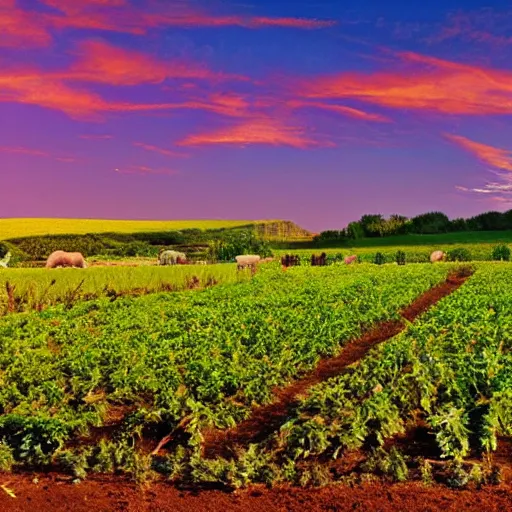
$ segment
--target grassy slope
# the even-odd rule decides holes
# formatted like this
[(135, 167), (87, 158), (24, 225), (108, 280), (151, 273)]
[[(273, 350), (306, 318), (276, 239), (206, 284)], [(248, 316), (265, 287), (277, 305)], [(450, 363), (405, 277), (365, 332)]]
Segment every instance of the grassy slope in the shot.
[(179, 230), (195, 228), (208, 229), (228, 228), (270, 221), (238, 220), (178, 220), (158, 221), (83, 219), (21, 218), (5, 218), (0, 220), (0, 241), (12, 238), (54, 234), (79, 234), (113, 232), (125, 233)]

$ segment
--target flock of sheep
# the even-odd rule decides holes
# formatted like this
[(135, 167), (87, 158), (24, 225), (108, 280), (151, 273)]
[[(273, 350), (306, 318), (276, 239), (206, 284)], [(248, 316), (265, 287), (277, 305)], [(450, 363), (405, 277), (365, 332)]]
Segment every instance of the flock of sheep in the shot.
[[(87, 268), (87, 264), (82, 254), (78, 252), (68, 252), (59, 250), (52, 253), (48, 258), (46, 264), (46, 268), (70, 267), (79, 268)], [(273, 258), (262, 258), (258, 255), (240, 255), (235, 257), (237, 265), (237, 271), (250, 267), (254, 273), (258, 264), (273, 261)], [(184, 264), (188, 263), (186, 255), (183, 253), (171, 250), (165, 250), (160, 252), (158, 259), (160, 265), (169, 265)], [(280, 260), (284, 269), (297, 263), (298, 258), (287, 255)], [(446, 255), (443, 251), (435, 251), (429, 256), (432, 263), (443, 261)], [(11, 256), (10, 252), (0, 260), (0, 267), (6, 268)], [(351, 264), (357, 260), (357, 255), (352, 255), (344, 259), (345, 264)], [(197, 264), (207, 265), (206, 261), (200, 261)]]

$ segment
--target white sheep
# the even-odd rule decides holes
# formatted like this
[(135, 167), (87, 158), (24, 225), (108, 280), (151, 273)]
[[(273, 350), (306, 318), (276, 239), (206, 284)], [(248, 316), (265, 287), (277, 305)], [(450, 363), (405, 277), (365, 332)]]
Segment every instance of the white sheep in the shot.
[(434, 251), (430, 256), (430, 261), (433, 263), (438, 262), (443, 260), (445, 256), (445, 254), (443, 251), (437, 250), (439, 251)]
[(186, 255), (180, 252), (169, 250), (167, 250), (162, 252), (159, 256), (159, 265), (175, 265), (178, 263), (186, 261)]
[(235, 259), (237, 263), (237, 270), (240, 270), (246, 267), (251, 267), (254, 269), (256, 265), (260, 262), (261, 258), (259, 255), (240, 255), (235, 257)]

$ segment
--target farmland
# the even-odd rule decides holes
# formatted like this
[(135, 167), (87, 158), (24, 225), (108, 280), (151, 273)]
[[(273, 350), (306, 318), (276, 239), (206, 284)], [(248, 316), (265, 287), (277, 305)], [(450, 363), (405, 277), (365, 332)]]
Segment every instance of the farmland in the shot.
[(61, 269), (54, 271), (36, 268), (16, 268), (3, 270), (0, 274), (0, 316), (12, 312), (22, 312), (45, 309), (49, 306), (61, 303), (73, 304), (82, 300), (89, 300), (105, 297), (114, 298), (124, 295), (140, 295), (165, 291), (169, 292), (215, 285), (219, 283), (236, 283), (249, 277), (248, 273), (237, 273), (234, 265), (155, 266), (154, 261), (150, 261), (151, 265), (140, 265), (136, 266), (101, 266), (84, 269)]
[[(507, 454), (512, 422), (510, 361), (512, 264), (500, 262), (382, 265), (370, 264), (375, 253), (361, 251), (358, 265), (300, 266), (283, 271), (277, 262), (260, 266), (255, 276), (236, 272), (234, 264), (164, 267), (148, 265), (55, 270), (16, 268), (2, 271), (2, 287), (9, 281), (26, 300), (19, 314), (9, 314), (0, 319), (0, 465), (4, 471), (53, 469), (80, 481), (108, 474), (123, 474), (139, 482), (163, 480), (195, 486), (214, 484), (234, 488), (257, 484), (307, 486), (325, 486), (336, 482), (362, 486), (380, 481), (420, 481), (461, 488), (510, 480)], [(471, 252), (487, 260), (492, 247), (474, 246)], [(192, 276), (198, 276), (198, 284), (190, 286)], [(397, 251), (390, 247), (388, 262)], [(3, 296), (4, 312), (9, 300)]]
[(79, 435), (90, 438), (94, 431), (117, 421), (121, 445), (111, 446), (105, 439), (87, 464), (98, 470), (105, 469), (98, 461), (113, 454), (112, 450), (128, 450), (118, 468), (128, 472), (137, 453), (132, 444), (145, 428), (152, 425), (158, 431), (171, 430), (188, 417), (190, 433), (197, 436), (206, 425), (226, 429), (248, 416), (251, 406), (271, 401), (273, 387), (283, 385), (314, 366), (320, 358), (334, 354), (348, 340), (360, 335), (364, 327), (378, 321), (395, 318), (399, 308), (408, 304), (419, 294), (445, 278), (450, 266), (361, 267), (338, 267), (294, 270), (284, 274), (278, 269), (262, 269), (250, 282), (233, 285), (221, 285), (207, 290), (154, 295), (143, 297), (83, 302), (68, 310), (61, 306), (30, 314), (8, 316), (0, 322), (2, 384), (0, 402), (3, 413), (0, 423), (6, 459), (15, 464), (46, 465), (58, 460), (81, 460), (68, 444)]
[(25, 218), (2, 218), (0, 222), (0, 240), (21, 237), (29, 237), (46, 235), (71, 234), (106, 233), (110, 232), (123, 233), (152, 232), (160, 232), (173, 230), (196, 229), (212, 229), (230, 228), (253, 224), (257, 221), (231, 220), (171, 220), (167, 221), (123, 220), (81, 219), (69, 219), (39, 218), (35, 219)]

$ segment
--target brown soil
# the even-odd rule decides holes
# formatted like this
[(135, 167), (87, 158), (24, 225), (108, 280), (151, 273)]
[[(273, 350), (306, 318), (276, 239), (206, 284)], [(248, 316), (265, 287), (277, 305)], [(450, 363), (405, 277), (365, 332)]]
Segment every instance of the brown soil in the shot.
[(269, 489), (262, 487), (253, 487), (243, 491), (228, 493), (216, 490), (194, 491), (181, 490), (162, 482), (145, 487), (139, 487), (122, 479), (101, 477), (93, 478), (77, 484), (53, 474), (37, 475), (38, 483), (33, 482), (34, 475), (0, 475), (0, 484), (13, 491), (16, 497), (10, 497), (0, 486), (0, 510), (14, 512), (160, 512), (168, 511), (177, 512), (260, 512), (264, 511), (295, 512), (373, 511), (388, 512), (394, 511), (499, 512), (512, 509), (512, 487), (504, 485), (497, 487), (487, 487), (480, 490), (451, 490), (443, 486), (425, 487), (418, 483), (396, 484), (369, 484), (353, 487), (341, 485), (315, 489), (307, 489), (284, 487)]
[[(371, 348), (395, 336), (405, 328), (406, 324), (403, 320), (394, 320), (380, 323), (357, 339), (349, 342), (337, 356), (322, 360), (314, 370), (289, 386), (281, 389), (273, 390), (276, 398), (273, 403), (254, 409), (251, 416), (232, 429), (220, 431), (205, 432), (203, 447), (205, 458), (211, 458), (222, 456), (228, 459), (234, 455), (236, 446), (245, 446), (251, 443), (261, 442), (283, 425), (297, 405), (300, 396), (305, 395), (309, 388), (342, 373), (351, 365), (364, 357)], [(457, 289), (466, 281), (469, 275), (450, 275), (444, 282), (432, 288), (420, 296), (410, 305), (400, 312), (401, 317), (410, 322), (414, 321), (420, 314)]]

